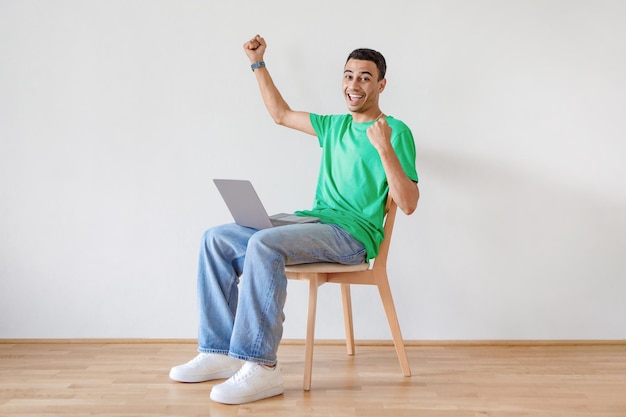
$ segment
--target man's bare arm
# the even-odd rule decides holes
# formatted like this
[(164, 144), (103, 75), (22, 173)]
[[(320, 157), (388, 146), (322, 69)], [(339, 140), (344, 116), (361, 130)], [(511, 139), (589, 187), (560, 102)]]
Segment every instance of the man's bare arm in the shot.
[[(292, 110), (285, 101), (275, 85), (266, 67), (262, 66), (254, 70), (255, 75), (258, 83), (263, 101), (268, 111), (274, 122), (280, 125), (301, 131), (308, 134), (316, 135), (310, 120), (310, 116), (308, 112), (296, 111)], [(245, 52), (251, 63), (262, 62), (267, 45), (262, 37), (258, 35), (243, 45)]]
[(417, 206), (419, 198), (419, 186), (407, 176), (391, 144), (391, 128), (383, 116), (377, 120), (373, 125), (369, 127), (367, 133), (371, 143), (377, 150), (381, 159), (387, 178), (389, 186), (389, 193), (398, 206), (405, 214), (409, 215), (413, 213)]

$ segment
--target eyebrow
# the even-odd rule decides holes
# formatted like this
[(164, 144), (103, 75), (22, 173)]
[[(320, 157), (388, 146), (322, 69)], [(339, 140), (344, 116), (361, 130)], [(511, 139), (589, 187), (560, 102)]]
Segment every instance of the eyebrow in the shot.
[[(363, 74), (367, 74), (373, 77), (373, 74), (371, 72), (367, 71), (361, 71), (363, 72), (358, 73), (362, 75)], [(345, 69), (347, 70), (344, 70), (344, 74), (347, 73), (353, 73), (355, 72), (349, 69)]]

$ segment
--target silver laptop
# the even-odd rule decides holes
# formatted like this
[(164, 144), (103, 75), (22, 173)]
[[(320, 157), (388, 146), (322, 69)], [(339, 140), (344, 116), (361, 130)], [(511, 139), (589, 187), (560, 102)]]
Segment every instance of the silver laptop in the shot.
[(236, 223), (242, 226), (258, 229), (263, 229), (285, 225), (318, 222), (319, 218), (311, 217), (299, 216), (292, 214), (282, 213), (269, 216), (253, 186), (250, 181), (246, 180), (222, 179), (215, 179), (213, 180), (232, 215)]

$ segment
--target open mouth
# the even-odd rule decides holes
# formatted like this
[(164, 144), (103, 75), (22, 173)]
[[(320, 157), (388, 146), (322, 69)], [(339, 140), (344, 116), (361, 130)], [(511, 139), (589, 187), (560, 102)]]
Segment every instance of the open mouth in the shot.
[(348, 100), (351, 102), (356, 102), (364, 98), (364, 95), (357, 94), (351, 93), (347, 93)]

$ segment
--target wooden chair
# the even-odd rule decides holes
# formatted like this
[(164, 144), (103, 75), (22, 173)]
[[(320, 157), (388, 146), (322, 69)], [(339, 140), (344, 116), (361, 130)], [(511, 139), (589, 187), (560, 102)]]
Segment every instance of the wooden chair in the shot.
[(410, 376), (411, 372), (390, 288), (386, 269), (387, 257), (397, 209), (396, 203), (389, 197), (386, 209), (386, 215), (384, 225), (384, 239), (380, 246), (378, 256), (371, 263), (365, 263), (358, 265), (345, 265), (334, 263), (320, 263), (293, 265), (285, 267), (288, 279), (309, 280), (309, 294), (308, 317), (305, 347), (304, 390), (310, 390), (311, 383), (317, 297), (318, 287), (326, 283), (337, 283), (341, 285), (347, 351), (348, 355), (354, 355), (355, 351), (351, 300), (350, 285), (355, 284), (375, 285), (378, 289), (390, 328), (398, 359), (404, 376)]

